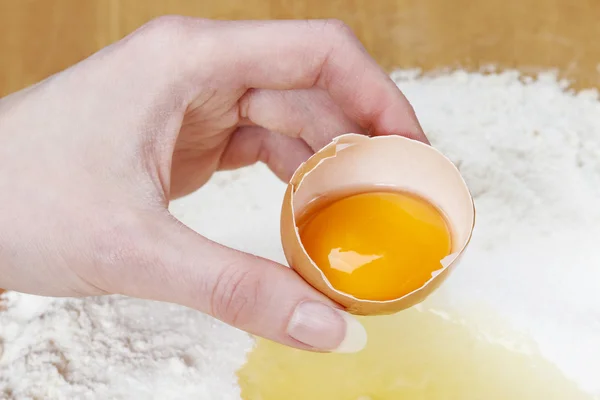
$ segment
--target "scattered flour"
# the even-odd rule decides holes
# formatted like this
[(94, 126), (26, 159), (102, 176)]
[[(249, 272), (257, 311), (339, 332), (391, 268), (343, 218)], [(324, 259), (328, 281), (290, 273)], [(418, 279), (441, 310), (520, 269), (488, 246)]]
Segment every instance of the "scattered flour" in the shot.
[(447, 283), (431, 299), (430, 303), (454, 303), (459, 310), (479, 303), (497, 311), (516, 328), (532, 337), (545, 357), (559, 366), (565, 374), (593, 394), (600, 396), (600, 106), (597, 92), (590, 90), (578, 93), (565, 93), (566, 82), (558, 82), (553, 73), (544, 73), (535, 81), (510, 72), (488, 76), (456, 72), (443, 76), (414, 80), (416, 73), (403, 71), (394, 75), (395, 80), (413, 104), (432, 142), (459, 166), (475, 198), (477, 211), (476, 229), (471, 245), (459, 267)]
[[(416, 71), (401, 71), (392, 76), (413, 104), (432, 142), (459, 165), (476, 199), (477, 223), (474, 239), (462, 263), (446, 284), (427, 301), (430, 306), (452, 304), (456, 310), (467, 310), (478, 303), (492, 309), (537, 343), (542, 354), (584, 389), (600, 396), (600, 179), (600, 104), (595, 91), (565, 93), (565, 84), (547, 72), (535, 80), (520, 77), (516, 72), (485, 75), (456, 72), (434, 77), (421, 77)], [(13, 293), (2, 296), (6, 311), (0, 313), (0, 399), (239, 399), (235, 376), (253, 342), (248, 335), (184, 307), (113, 296), (87, 299), (50, 299)], [(238, 171), (217, 174), (205, 188), (172, 204), (172, 212), (191, 227), (217, 241), (279, 261), (285, 261), (279, 243), (279, 213), (284, 187), (264, 166), (258, 165)]]
[(234, 372), (237, 366), (243, 363), (246, 351), (251, 345), (251, 339), (245, 334), (189, 309), (172, 305), (126, 298), (117, 296), (82, 300), (55, 300), (9, 293), (6, 297), (8, 309), (0, 319), (0, 334), (5, 342), (4, 353), (0, 362), (0, 399), (222, 399), (231, 400), (239, 398)]

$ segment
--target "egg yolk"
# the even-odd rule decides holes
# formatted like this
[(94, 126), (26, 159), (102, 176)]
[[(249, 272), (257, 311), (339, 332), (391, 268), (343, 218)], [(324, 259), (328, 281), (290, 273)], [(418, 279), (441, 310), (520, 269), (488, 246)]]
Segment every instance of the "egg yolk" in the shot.
[(421, 287), (432, 277), (432, 273), (442, 268), (440, 261), (451, 252), (451, 233), (444, 217), (437, 208), (425, 200), (411, 194), (398, 192), (369, 192), (346, 197), (329, 204), (308, 214), (299, 228), (301, 240), (306, 251), (313, 261), (322, 271), (335, 289), (363, 300), (385, 301), (401, 297)]

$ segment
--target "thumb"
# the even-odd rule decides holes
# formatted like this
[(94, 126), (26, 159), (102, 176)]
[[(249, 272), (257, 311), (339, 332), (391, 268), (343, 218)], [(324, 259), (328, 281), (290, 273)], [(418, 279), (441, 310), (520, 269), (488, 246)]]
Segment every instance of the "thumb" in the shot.
[(141, 268), (135, 275), (135, 285), (126, 289), (128, 295), (181, 304), (199, 310), (247, 332), (290, 346), (314, 351), (355, 352), (360, 350), (366, 345), (366, 332), (358, 321), (309, 285), (291, 269), (271, 261), (219, 245), (198, 234), (169, 216), (144, 248), (152, 254), (150, 265)]

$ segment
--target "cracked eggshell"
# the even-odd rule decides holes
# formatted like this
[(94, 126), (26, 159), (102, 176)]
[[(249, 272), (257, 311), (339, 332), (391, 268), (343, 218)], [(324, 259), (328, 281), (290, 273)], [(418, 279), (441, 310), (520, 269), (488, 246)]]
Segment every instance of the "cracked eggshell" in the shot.
[[(359, 315), (391, 314), (410, 307), (421, 302), (438, 287), (455, 267), (471, 238), (475, 220), (475, 212), (473, 200), (465, 182), (452, 162), (437, 150), (426, 144), (399, 136), (368, 137), (356, 134), (346, 134), (337, 137), (298, 168), (291, 179), (284, 197), (281, 215), (281, 232), (283, 249), (289, 265), (312, 286), (344, 307), (348, 312)], [(364, 191), (365, 187), (386, 188), (410, 192), (428, 200), (444, 213), (452, 231), (452, 253), (440, 261), (440, 267), (422, 287), (398, 299), (382, 301), (360, 299), (335, 289), (320, 269), (314, 264), (302, 245), (296, 220), (306, 209), (310, 202), (324, 195), (343, 192), (348, 193)]]

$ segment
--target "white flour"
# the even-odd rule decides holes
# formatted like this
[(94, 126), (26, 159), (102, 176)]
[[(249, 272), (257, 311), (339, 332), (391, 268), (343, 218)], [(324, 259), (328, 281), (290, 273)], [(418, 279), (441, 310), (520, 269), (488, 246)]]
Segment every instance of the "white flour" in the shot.
[[(600, 253), (597, 249), (600, 237), (600, 105), (594, 92), (566, 93), (551, 73), (534, 82), (523, 83), (515, 72), (487, 76), (458, 72), (433, 78), (418, 78), (414, 72), (406, 71), (393, 76), (414, 106), (431, 141), (459, 165), (477, 201), (477, 226), (472, 244), (458, 270), (428, 302), (450, 303), (460, 311), (478, 303), (491, 308), (538, 344), (541, 352), (583, 388), (600, 396)], [(252, 342), (247, 335), (183, 307), (118, 297), (75, 300), (49, 299), (11, 293), (4, 296), (7, 311), (0, 313), (0, 399), (224, 399), (240, 398), (234, 376)], [(236, 172), (218, 174), (204, 189), (171, 205), (175, 216), (214, 240), (282, 262), (284, 258), (279, 243), (279, 210), (285, 186), (276, 180), (261, 164)]]

